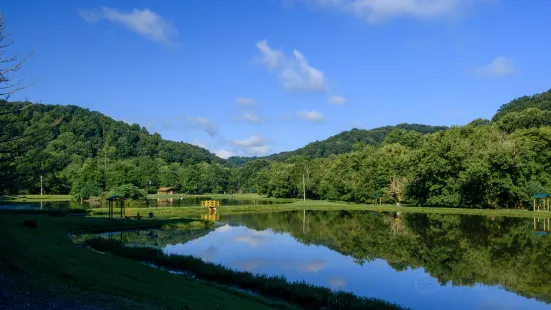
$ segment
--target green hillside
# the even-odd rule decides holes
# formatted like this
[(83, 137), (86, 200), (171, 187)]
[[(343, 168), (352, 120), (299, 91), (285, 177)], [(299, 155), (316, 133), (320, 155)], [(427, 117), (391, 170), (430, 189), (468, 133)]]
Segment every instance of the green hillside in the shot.
[[(351, 130), (342, 132), (327, 139), (310, 143), (303, 147), (293, 151), (283, 152), (270, 155), (260, 158), (281, 162), (286, 160), (294, 156), (305, 156), (309, 158), (326, 158), (332, 155), (348, 153), (352, 151), (355, 144), (360, 143), (367, 145), (381, 145), (389, 133), (396, 129), (403, 129), (418, 132), (422, 134), (428, 134), (447, 129), (445, 126), (433, 126), (417, 124), (404, 124), (393, 126), (387, 126), (366, 130), (356, 128)], [(227, 160), (232, 164), (239, 166), (251, 160), (259, 159), (257, 157), (232, 157)]]
[[(36, 189), (40, 174), (44, 174), (46, 188), (51, 192), (69, 192), (71, 186), (68, 180), (78, 174), (76, 167), (84, 167), (86, 162), (102, 169), (105, 164), (112, 165), (119, 161), (132, 160), (144, 166), (156, 166), (148, 161), (161, 162), (161, 166), (175, 163), (184, 166), (205, 162), (210, 163), (220, 163), (224, 161), (205, 149), (186, 143), (163, 140), (159, 134), (151, 134), (144, 128), (136, 124), (130, 125), (124, 122), (115, 120), (98, 112), (71, 105), (66, 106), (56, 105), (33, 104), (0, 100), (0, 108), (4, 111), (11, 111), (17, 106), (27, 106), (15, 115), (8, 115), (4, 117), (13, 117), (13, 121), (3, 120), (5, 139), (14, 139), (13, 149), (24, 149), (21, 153), (21, 163), (13, 173), (17, 178), (7, 178), (0, 187), (6, 190), (28, 188)], [(31, 138), (40, 132), (42, 143), (14, 144), (22, 138)], [(17, 137), (19, 131), (27, 131), (21, 137)], [(144, 179), (141, 185), (150, 182)], [(128, 173), (128, 167), (122, 169)]]
[(551, 89), (548, 91), (530, 96), (525, 96), (515, 99), (508, 103), (501, 106), (493, 117), (493, 121), (497, 121), (508, 113), (513, 112), (518, 112), (530, 108), (537, 108), (543, 110), (551, 110)]

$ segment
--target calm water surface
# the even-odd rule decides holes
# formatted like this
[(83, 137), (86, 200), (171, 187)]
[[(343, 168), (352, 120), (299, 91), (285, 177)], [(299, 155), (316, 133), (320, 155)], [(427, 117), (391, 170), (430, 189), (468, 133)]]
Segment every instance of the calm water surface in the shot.
[[(88, 208), (99, 207), (85, 202), (84, 203), (70, 202), (0, 202), (0, 210), (5, 209), (42, 209), (73, 208)], [(137, 203), (132, 207), (181, 207), (200, 206), (200, 202), (204, 200), (212, 200), (210, 197), (203, 197), (197, 198), (195, 197), (189, 198), (177, 196), (177, 197), (170, 199), (149, 199), (149, 205), (142, 203)], [(264, 205), (281, 204), (293, 202), (295, 200), (283, 199), (275, 199), (271, 200), (263, 199), (216, 199), (223, 206), (257, 205)]]
[(231, 216), (221, 215), (220, 220), (224, 225), (210, 231), (196, 232), (192, 236), (181, 231), (158, 231), (126, 232), (120, 238), (129, 242), (159, 247), (167, 253), (191, 255), (236, 269), (271, 275), (283, 275), (290, 280), (303, 280), (309, 283), (352, 292), (364, 296), (381, 298), (404, 306), (418, 309), (551, 309), (551, 242), (547, 232), (549, 220), (474, 216), (412, 214), (330, 211), (298, 211)]

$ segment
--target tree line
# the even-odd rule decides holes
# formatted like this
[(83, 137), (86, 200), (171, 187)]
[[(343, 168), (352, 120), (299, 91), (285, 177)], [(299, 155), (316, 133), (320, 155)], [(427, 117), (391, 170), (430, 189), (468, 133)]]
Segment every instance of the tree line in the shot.
[(364, 211), (292, 211), (282, 212), (230, 215), (230, 222), (235, 222), (260, 231), (269, 229), (279, 233), (288, 233), (301, 243), (322, 245), (354, 259), (356, 263), (361, 264), (381, 258), (397, 271), (403, 271), (409, 269), (422, 268), (442, 285), (450, 284), (456, 286), (473, 286), (479, 283), (492, 286), (500, 286), (508, 290), (529, 298), (536, 298), (547, 303), (551, 303), (551, 287), (547, 278), (551, 271), (551, 258), (547, 250), (551, 243), (551, 239), (545, 236), (537, 235), (533, 232), (533, 220), (524, 218), (472, 216), (412, 213), (399, 214)]
[[(448, 128), (413, 124), (403, 124), (366, 130), (351, 130), (322, 141), (317, 141), (293, 152), (285, 152), (262, 158), (235, 158), (223, 160), (206, 150), (186, 143), (163, 140), (159, 134), (153, 134), (136, 124), (130, 125), (74, 105), (62, 106), (8, 101), (12, 94), (30, 85), (12, 79), (10, 74), (19, 69), (30, 55), (20, 60), (16, 57), (3, 58), (0, 62), (0, 102), (0, 194), (21, 193), (37, 193), (41, 186), (50, 194), (71, 194), (79, 200), (116, 193), (137, 198), (162, 186), (171, 186), (185, 194), (251, 192), (284, 198), (301, 197), (359, 202), (370, 202), (373, 196), (398, 203), (406, 202), (419, 205), (433, 205), (453, 207), (500, 208), (523, 208), (528, 206), (531, 193), (548, 192), (551, 187), (551, 91), (516, 99), (500, 108), (492, 120), (477, 119), (467, 125)], [(0, 54), (12, 44), (0, 14)]]
[[(204, 149), (184, 143), (163, 140), (158, 134), (149, 134), (145, 128), (116, 121), (99, 113), (74, 106), (63, 106), (32, 104), (18, 113), (0, 117), (4, 126), (14, 126), (13, 133), (43, 131), (47, 141), (25, 148), (25, 154), (19, 154), (22, 162), (13, 173), (18, 177), (12, 182), (3, 183), (2, 190), (6, 193), (37, 193), (39, 184), (39, 175), (43, 175), (43, 184), (47, 193), (70, 193), (83, 200), (124, 186), (152, 193), (160, 186), (170, 186), (183, 193), (195, 194), (208, 193), (257, 193), (279, 198), (300, 198), (305, 190), (307, 198), (337, 200), (364, 203), (378, 195), (388, 202), (454, 207), (495, 208), (528, 208), (531, 194), (550, 191), (551, 183), (551, 111), (533, 107), (509, 112), (492, 121), (479, 119), (464, 126), (457, 126), (425, 134), (419, 131), (397, 127), (390, 130), (376, 143), (356, 142), (350, 152), (323, 157), (295, 155), (281, 161), (257, 158), (238, 166), (218, 158)], [(25, 104), (1, 101), (2, 109), (14, 109)], [(548, 97), (548, 92), (539, 96)], [(518, 99), (512, 102), (519, 105)]]

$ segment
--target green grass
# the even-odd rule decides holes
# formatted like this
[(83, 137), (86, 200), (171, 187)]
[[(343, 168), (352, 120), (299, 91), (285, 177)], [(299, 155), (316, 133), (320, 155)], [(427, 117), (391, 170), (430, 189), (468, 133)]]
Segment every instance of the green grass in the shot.
[[(91, 294), (100, 293), (115, 297), (112, 302), (118, 307), (132, 309), (131, 305), (122, 302), (120, 297), (145, 304), (146, 308), (171, 309), (182, 309), (185, 305), (192, 309), (244, 309), (285, 308), (291, 307), (239, 291), (232, 288), (205, 281), (200, 281), (145, 266), (139, 262), (107, 254), (99, 254), (73, 244), (67, 236), (68, 232), (98, 232), (140, 228), (153, 228), (177, 222), (173, 221), (161, 221), (111, 220), (83, 217), (52, 217), (42, 214), (16, 214), (2, 213), (0, 217), (0, 273), (10, 274), (25, 280), (30, 284), (31, 289), (38, 292), (49, 291), (59, 287), (66, 287), (60, 291), (67, 298), (76, 298), (84, 292)], [(22, 225), (24, 219), (36, 219), (39, 224), (39, 230), (27, 228)]]
[(149, 194), (147, 197), (151, 199), (171, 199), (169, 198), (178, 199), (181, 197), (188, 198), (201, 198), (217, 200), (224, 199), (250, 200), (255, 200), (278, 201), (292, 201), (296, 199), (287, 199), (268, 197), (262, 195), (254, 194), (203, 194), (199, 195), (183, 194), (172, 194), (174, 195), (166, 194)]
[(187, 222), (167, 223), (162, 225), (163, 230), (164, 229), (183, 229), (190, 230), (203, 229), (207, 229), (213, 226), (212, 222), (198, 221), (193, 221), (191, 222)]
[(44, 196), (38, 195), (11, 195), (13, 196), (7, 195), (9, 196), (0, 196), (0, 202), (6, 201), (13, 202), (39, 202), (41, 201), (50, 202), (71, 201), (72, 197), (71, 195), (42, 195)]
[(160, 267), (186, 272), (199, 278), (230, 285), (288, 302), (303, 309), (400, 309), (402, 308), (379, 299), (359, 297), (350, 293), (333, 291), (328, 288), (311, 285), (304, 282), (288, 282), (284, 277), (257, 275), (244, 271), (236, 271), (220, 265), (206, 262), (193, 256), (175, 255), (167, 255), (158, 249), (146, 247), (128, 247), (118, 241), (101, 238), (95, 238), (84, 241), (87, 245), (98, 251), (113, 253), (119, 256), (139, 261), (148, 262)]
[[(357, 210), (383, 212), (427, 213), (450, 214), (477, 215), (519, 217), (551, 217), (551, 212), (536, 212), (528, 210), (504, 209), (497, 210), (483, 209), (453, 208), (433, 207), (397, 206), (388, 204), (382, 205), (360, 204), (337, 202), (306, 200), (308, 201), (298, 201), (293, 203), (268, 205), (242, 206), (222, 206), (217, 208), (217, 214), (234, 213), (261, 212), (296, 211), (297, 210), (318, 210), (322, 211), (331, 210), (347, 210), (352, 211)], [(136, 215), (138, 211), (143, 215), (153, 211), (155, 217), (164, 218), (176, 218), (188, 216), (194, 214), (206, 213), (206, 208), (202, 207), (153, 207), (149, 208), (127, 208), (127, 214)], [(96, 208), (91, 210), (94, 216), (104, 216), (107, 212), (107, 208)]]

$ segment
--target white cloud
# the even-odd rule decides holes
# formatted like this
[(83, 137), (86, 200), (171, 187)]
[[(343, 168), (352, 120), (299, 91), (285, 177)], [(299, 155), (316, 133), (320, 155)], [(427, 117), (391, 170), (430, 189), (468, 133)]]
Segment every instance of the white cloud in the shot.
[(336, 105), (342, 105), (346, 103), (346, 98), (341, 96), (333, 96), (328, 99), (329, 103)]
[(219, 157), (225, 159), (229, 158), (229, 157), (233, 156), (233, 152), (229, 150), (222, 149), (214, 151), (214, 154)]
[(282, 51), (270, 48), (266, 40), (258, 42), (256, 45), (262, 55), (262, 61), (265, 67), (276, 72), (279, 80), (287, 91), (318, 92), (325, 92), (327, 89), (327, 82), (324, 73), (318, 69), (310, 66), (307, 60), (303, 54), (295, 49), (292, 56), (285, 56)]
[(252, 106), (256, 105), (256, 100), (252, 99), (254, 98), (239, 97), (235, 100), (237, 104), (244, 106)]
[(238, 235), (240, 236), (236, 236), (232, 239), (235, 243), (236, 242), (248, 243), (250, 247), (255, 247), (260, 245), (265, 242), (265, 238), (261, 236), (255, 235)]
[(342, 277), (337, 277), (333, 278), (329, 278), (328, 280), (329, 286), (333, 289), (340, 289), (344, 288), (347, 284), (347, 279)]
[(261, 123), (265, 120), (259, 116), (255, 111), (250, 110), (248, 111), (244, 111), (242, 112), (238, 115), (230, 115), (229, 118), (237, 122), (243, 121), (246, 122), (253, 124), (257, 124)]
[(247, 148), (247, 153), (251, 155), (266, 155), (271, 152), (271, 147), (269, 146), (263, 145), (265, 146), (259, 146), (251, 147)]
[(206, 149), (208, 149), (208, 146), (197, 139), (195, 139), (190, 143), (193, 145)]
[(324, 116), (320, 113), (314, 110), (312, 111), (299, 111), (297, 114), (298, 117), (305, 120), (312, 122), (322, 122), (326, 120)]
[(207, 119), (203, 117), (183, 116), (184, 120), (187, 122), (188, 126), (199, 129), (204, 131), (211, 136), (216, 136), (218, 133), (218, 129)]
[(491, 63), (481, 67), (476, 70), (476, 74), (482, 77), (498, 77), (508, 75), (515, 73), (515, 68), (512, 60), (506, 57), (501, 56), (494, 59)]
[(214, 230), (217, 232), (226, 232), (232, 230), (232, 226), (231, 226), (227, 224), (224, 225), (219, 227)]
[(112, 8), (105, 7), (95, 10), (79, 10), (78, 13), (84, 20), (90, 23), (98, 22), (103, 19), (119, 24), (130, 30), (139, 34), (151, 40), (165, 44), (170, 44), (175, 36), (177, 35), (177, 30), (173, 24), (155, 13), (148, 9), (134, 9), (129, 12), (120, 12), (119, 10)]
[(272, 69), (284, 66), (287, 61), (282, 51), (271, 49), (268, 45), (266, 40), (257, 42), (256, 46), (260, 51), (262, 55), (264, 64), (267, 68)]
[(252, 135), (249, 139), (241, 140), (231, 140), (231, 144), (241, 149), (249, 155), (266, 155), (271, 151), (271, 147), (266, 145), (266, 140), (258, 135)]
[(259, 123), (262, 121), (260, 117), (253, 111), (246, 111), (241, 113), (241, 119), (242, 119), (250, 123)]
[(313, 6), (324, 7), (338, 11), (351, 14), (361, 19), (371, 23), (379, 23), (397, 17), (408, 17), (428, 19), (443, 16), (455, 16), (464, 6), (479, 2), (483, 2), (488, 0), (290, 0), (296, 2), (305, 3)]
[(234, 146), (243, 147), (251, 147), (260, 146), (264, 144), (265, 140), (261, 137), (257, 135), (252, 135), (249, 139), (241, 140), (234, 140), (231, 142)]
[(323, 260), (314, 259), (304, 264), (299, 265), (298, 267), (298, 271), (303, 272), (317, 272), (325, 268), (327, 264), (327, 262)]
[(262, 259), (255, 258), (255, 259), (246, 260), (242, 261), (236, 261), (232, 263), (232, 265), (237, 267), (237, 268), (252, 272), (259, 268), (262, 265), (266, 265), (266, 261)]

